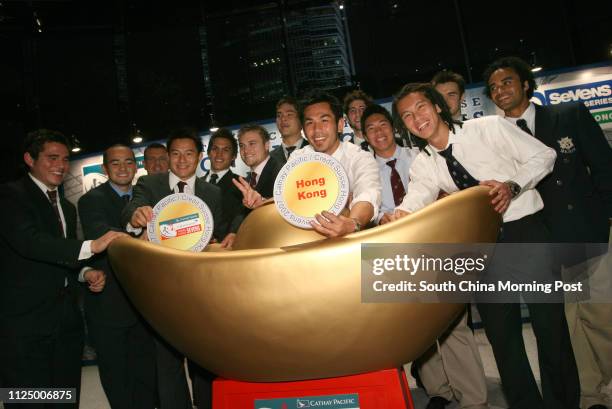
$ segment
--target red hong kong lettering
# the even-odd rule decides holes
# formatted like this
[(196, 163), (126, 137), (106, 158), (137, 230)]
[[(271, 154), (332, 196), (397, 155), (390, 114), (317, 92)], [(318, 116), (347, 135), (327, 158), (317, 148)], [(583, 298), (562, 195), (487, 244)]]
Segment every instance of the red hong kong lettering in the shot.
[(296, 181), (296, 187), (299, 188), (303, 188), (304, 186), (304, 180), (302, 179), (303, 180)]
[(303, 199), (305, 200), (306, 199), (305, 194), (305, 192), (301, 191), (303, 192), (298, 192), (298, 200), (303, 200)]

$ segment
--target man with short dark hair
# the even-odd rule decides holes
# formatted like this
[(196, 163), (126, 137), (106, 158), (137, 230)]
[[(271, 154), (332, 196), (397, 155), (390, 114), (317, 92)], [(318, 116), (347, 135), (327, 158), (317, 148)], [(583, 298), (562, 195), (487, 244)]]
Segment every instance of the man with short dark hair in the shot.
[[(76, 402), (65, 406), (77, 408), (79, 402), (83, 340), (83, 328), (81, 315), (77, 300), (78, 290), (77, 278), (79, 262), (104, 251), (112, 240), (124, 234), (117, 232), (106, 232), (96, 240), (76, 240), (77, 210), (58, 191), (69, 169), (69, 142), (62, 133), (43, 129), (30, 133), (26, 138), (23, 158), (29, 170), (28, 174), (19, 180), (2, 186), (0, 192), (0, 289), (0, 386), (15, 388), (76, 388)], [(82, 277), (91, 291), (100, 292), (104, 289), (105, 277), (101, 270), (88, 270)], [(4, 403), (7, 408), (13, 405)]]
[(298, 150), (309, 143), (302, 136), (302, 125), (299, 118), (299, 112), (298, 103), (293, 97), (287, 96), (280, 99), (276, 105), (276, 125), (282, 139), (281, 145), (271, 151), (269, 155), (279, 163), (284, 165), (293, 151)]
[(168, 170), (168, 154), (166, 148), (163, 144), (157, 143), (152, 143), (145, 148), (144, 153), (144, 167), (148, 174), (166, 173)]
[[(504, 223), (498, 242), (510, 244), (499, 248), (487, 273), (497, 279), (514, 277), (516, 282), (537, 279), (547, 282), (555, 280), (549, 250), (539, 246), (521, 246), (521, 259), (499, 259), (497, 253), (512, 251), (515, 243), (547, 243), (549, 234), (541, 219), (542, 199), (534, 187), (552, 170), (556, 155), (553, 150), (497, 116), (488, 116), (461, 123), (454, 122), (443, 97), (429, 84), (406, 84), (394, 99), (394, 112), (409, 131), (427, 143), (423, 153), (416, 158), (410, 171), (411, 180), (404, 200), (396, 211), (396, 216), (402, 216), (418, 210), (434, 201), (441, 190), (451, 193), (478, 185), (490, 187), (491, 205), (502, 215)], [(555, 298), (534, 300), (531, 294), (522, 293), (526, 298), (537, 342), (543, 388), (540, 393), (526, 355), (523, 337), (519, 297), (515, 294), (509, 296), (512, 302), (487, 303), (479, 302), (478, 307), (486, 334), (492, 346), (508, 405), (514, 409), (529, 409), (537, 407), (575, 409), (578, 405), (578, 378), (562, 304), (555, 303)]]
[(363, 113), (367, 107), (374, 103), (373, 98), (361, 90), (354, 90), (345, 95), (343, 103), (343, 109), (347, 119), (353, 131), (354, 137), (349, 141), (359, 146), (367, 152), (369, 149), (367, 141), (365, 140), (361, 126), (361, 118)]
[(457, 121), (462, 121), (461, 106), (465, 90), (465, 80), (461, 75), (449, 70), (444, 70), (435, 74), (431, 81), (436, 90), (443, 96), (448, 106), (453, 119)]
[[(213, 235), (217, 240), (221, 240), (226, 230), (222, 207), (222, 198), (220, 189), (196, 176), (196, 171), (202, 157), (203, 143), (192, 128), (182, 128), (171, 132), (166, 144), (169, 155), (169, 166), (170, 172), (163, 174), (147, 175), (139, 178), (133, 192), (133, 197), (122, 213), (122, 225), (128, 225), (128, 231), (136, 231), (146, 228), (147, 224), (153, 217), (152, 208), (163, 198), (174, 193), (186, 193), (195, 195), (204, 201), (212, 212), (215, 226)], [(157, 336), (156, 350), (158, 382), (161, 408), (191, 409), (191, 404), (184, 367), (184, 358), (182, 354)], [(210, 399), (204, 399), (197, 402), (204, 407), (211, 407)], [(209, 381), (208, 390), (211, 385)]]
[[(88, 326), (96, 352), (101, 384), (112, 408), (155, 408), (156, 402), (155, 356), (153, 339), (146, 323), (131, 303), (114, 274), (106, 255), (99, 255), (91, 260), (88, 265), (105, 272), (107, 278), (104, 291), (98, 294), (85, 294), (85, 310)], [(136, 162), (133, 151), (126, 145), (113, 145), (104, 151), (102, 168), (108, 177), (108, 181), (89, 191), (79, 199), (78, 208), (85, 239), (96, 237), (109, 231), (123, 231), (120, 219), (122, 211), (132, 194), (132, 182), (136, 172)]]
[[(612, 151), (600, 127), (582, 102), (542, 106), (529, 102), (537, 86), (530, 65), (517, 57), (505, 57), (495, 61), (484, 71), (485, 92), (503, 112), (506, 120), (529, 133), (558, 153), (552, 173), (538, 184), (537, 188), (544, 202), (543, 218), (552, 235), (552, 241), (559, 243), (607, 243), (610, 231), (609, 219), (612, 215)], [(603, 389), (612, 377), (612, 304), (581, 302), (566, 304), (566, 311), (580, 378), (583, 408), (603, 409), (607, 399)], [(564, 253), (558, 263), (564, 265)]]

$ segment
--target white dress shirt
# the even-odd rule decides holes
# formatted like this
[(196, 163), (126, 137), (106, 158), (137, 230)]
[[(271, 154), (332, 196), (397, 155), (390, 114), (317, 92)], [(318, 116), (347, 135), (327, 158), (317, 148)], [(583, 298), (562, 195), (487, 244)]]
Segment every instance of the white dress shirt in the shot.
[[(520, 194), (512, 200), (508, 208), (503, 215), (504, 222), (514, 221), (543, 209), (543, 202), (535, 187), (542, 178), (552, 171), (556, 156), (555, 151), (499, 116), (488, 116), (470, 120), (464, 123), (462, 128), (455, 126), (455, 133), (449, 132), (449, 144), (453, 144), (453, 155), (473, 177), (480, 181), (495, 180), (502, 182), (511, 180), (517, 183), (522, 189)], [(414, 212), (435, 201), (440, 190), (452, 193), (459, 190), (453, 181), (444, 158), (438, 154), (436, 149), (429, 145), (424, 152), (419, 153), (410, 170), (410, 180), (405, 198), (398, 208), (405, 211)]]
[[(377, 217), (381, 202), (381, 186), (377, 163), (372, 154), (363, 150), (357, 145), (347, 142), (340, 142), (339, 146), (331, 156), (340, 162), (347, 173), (349, 181), (349, 186), (352, 196), (352, 200), (349, 204), (349, 210), (358, 202), (367, 202), (373, 205), (374, 210), (373, 221)], [(292, 155), (298, 155), (309, 154), (315, 152), (312, 146), (308, 145), (301, 149), (294, 152)]]
[[(183, 193), (187, 193), (195, 196), (195, 190), (196, 174), (194, 173), (191, 177), (183, 181), (187, 184), (184, 187)], [(177, 184), (182, 180), (172, 172), (170, 170), (169, 175), (169, 188), (175, 193), (179, 193), (179, 189)]]
[(393, 213), (396, 206), (390, 181), (392, 168), (386, 163), (394, 159), (397, 160), (395, 168), (397, 170), (405, 190), (407, 191), (407, 187), (409, 180), (409, 170), (412, 163), (416, 157), (421, 151), (417, 148), (413, 148), (396, 146), (394, 154), (388, 158), (383, 158), (379, 156), (375, 157), (379, 168), (379, 172), (382, 189), (382, 201), (379, 213), (377, 219), (377, 223), (385, 213)]
[(210, 183), (211, 176), (214, 174), (218, 175), (217, 176), (217, 183), (222, 179), (229, 170), (229, 168), (219, 171), (215, 171), (211, 169), (208, 173), (206, 177), (206, 182), (208, 182)]
[(256, 185), (259, 180), (260, 180), (261, 174), (266, 165), (270, 159), (270, 158), (269, 154), (263, 161), (254, 168), (251, 168), (250, 171), (256, 173), (255, 180), (254, 184)]
[(504, 118), (516, 126), (516, 122), (520, 119), (525, 119), (527, 126), (531, 132), (531, 133), (535, 135), (535, 122), (536, 110), (534, 105), (531, 101), (527, 108), (520, 117), (515, 118), (504, 116)]
[[(93, 256), (94, 254), (91, 250), (91, 244), (92, 240), (87, 240), (83, 242), (80, 250), (78, 260), (82, 260), (87, 259)], [(27, 173), (32, 180), (42, 191), (45, 197), (48, 199), (47, 190), (58, 190), (56, 189), (50, 189), (42, 182), (37, 179), (30, 173)], [(59, 194), (57, 196), (57, 208), (58, 208), (62, 226), (64, 235), (67, 238), (66, 223), (65, 219), (61, 205)]]

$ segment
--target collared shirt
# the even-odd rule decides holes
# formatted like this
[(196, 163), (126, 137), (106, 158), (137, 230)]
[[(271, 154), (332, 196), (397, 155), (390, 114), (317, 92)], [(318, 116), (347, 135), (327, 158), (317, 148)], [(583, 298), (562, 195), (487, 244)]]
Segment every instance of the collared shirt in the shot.
[[(184, 193), (187, 193), (193, 195), (195, 194), (195, 190), (196, 174), (194, 173), (191, 177), (186, 180), (182, 180), (187, 184), (184, 188)], [(175, 193), (179, 193), (179, 189), (177, 185), (182, 179), (177, 176), (171, 171), (169, 173), (169, 188)]]
[(119, 197), (124, 197), (122, 196), (128, 195), (130, 198), (131, 200), (133, 188), (130, 184), (130, 186), (129, 190), (126, 192), (120, 189), (119, 187), (109, 180), (109, 183), (111, 187)]
[[(378, 214), (381, 202), (381, 187), (377, 164), (372, 154), (361, 149), (360, 147), (349, 142), (340, 142), (339, 146), (331, 156), (339, 161), (342, 165), (347, 173), (349, 181), (349, 185), (352, 195), (352, 200), (349, 204), (349, 210), (358, 202), (369, 202), (374, 207), (374, 214), (371, 220), (375, 220)], [(315, 152), (312, 146), (308, 145), (292, 154), (293, 155), (309, 154)]]
[(261, 174), (264, 168), (270, 159), (270, 158), (269, 154), (264, 160), (253, 169), (251, 169), (251, 172), (256, 172), (256, 175), (255, 184), (258, 182), (261, 176)]
[[(521, 193), (512, 201), (503, 216), (504, 222), (514, 221), (543, 209), (543, 201), (534, 187), (542, 178), (552, 171), (556, 156), (555, 151), (522, 131), (516, 126), (498, 116), (487, 116), (465, 122), (462, 128), (455, 126), (455, 132), (449, 132), (449, 144), (453, 144), (453, 155), (476, 180), (496, 180), (501, 182), (512, 180), (522, 187)], [(429, 145), (426, 149), (430, 153), (421, 152), (414, 161), (410, 171), (410, 180), (405, 198), (398, 208), (405, 211), (414, 212), (435, 201), (440, 189), (452, 194), (458, 190), (449, 173), (445, 159), (438, 154), (438, 150)]]
[(281, 144), (285, 158), (288, 159), (288, 152), (287, 148), (290, 147), (295, 147), (294, 152), (299, 149), (303, 147), (305, 141), (304, 138), (301, 137), (298, 141), (298, 142), (292, 145), (285, 145), (284, 141), (282, 144), (281, 142)]
[(206, 177), (205, 181), (210, 183), (211, 176), (214, 174), (218, 175), (217, 176), (217, 182), (222, 179), (229, 170), (229, 168), (219, 171), (215, 171), (211, 169), (206, 176)]
[[(91, 244), (92, 240), (87, 240), (83, 242), (79, 253), (78, 260), (84, 260), (90, 258), (95, 254), (91, 250)], [(50, 190), (57, 190), (57, 188), (53, 189), (49, 189), (45, 184), (36, 178), (30, 173), (27, 173), (31, 179), (42, 191), (46, 198), (48, 198), (47, 191)], [(64, 234), (64, 237), (67, 237), (66, 223), (61, 204), (60, 198), (58, 193), (57, 198), (57, 206), (59, 213)], [(83, 271), (79, 275), (79, 281), (84, 281), (83, 277)], [(66, 278), (64, 285), (66, 286), (69, 284)]]
[(524, 119), (528, 127), (532, 134), (535, 134), (535, 121), (536, 111), (534, 103), (530, 102), (527, 108), (520, 117), (515, 118), (509, 117), (504, 115), (504, 118), (516, 126), (516, 122), (520, 119)]
[(396, 207), (390, 180), (392, 168), (386, 164), (393, 159), (397, 160), (395, 167), (399, 174), (404, 187), (406, 190), (409, 180), (409, 168), (416, 157), (420, 152), (418, 148), (412, 148), (396, 146), (394, 154), (388, 158), (383, 158), (379, 156), (375, 156), (379, 169), (380, 178), (382, 189), (382, 202), (377, 219), (378, 222), (385, 213), (392, 213)]

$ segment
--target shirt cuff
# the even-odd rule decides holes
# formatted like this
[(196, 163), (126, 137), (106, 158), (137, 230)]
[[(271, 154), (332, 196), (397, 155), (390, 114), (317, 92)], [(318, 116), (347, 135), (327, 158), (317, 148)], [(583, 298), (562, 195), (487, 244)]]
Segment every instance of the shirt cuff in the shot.
[(133, 227), (129, 222), (126, 226), (126, 230), (127, 232), (135, 235), (138, 236), (141, 234), (143, 229), (139, 227)]
[(78, 276), (78, 281), (83, 283), (86, 282), (85, 277), (85, 273), (88, 271), (93, 270), (95, 270), (91, 267), (86, 266), (81, 269)]
[(88, 240), (84, 241), (81, 247), (79, 255), (78, 260), (84, 260), (89, 258), (93, 256), (94, 254), (91, 250), (91, 244), (92, 240)]
[(372, 198), (372, 196), (366, 193), (362, 193), (357, 196), (353, 198), (353, 199), (349, 205), (349, 210), (351, 210), (354, 205), (359, 202), (366, 202), (370, 203), (373, 207), (373, 217), (369, 220), (371, 221), (376, 220), (377, 217), (379, 213), (379, 209), (380, 203), (377, 203), (377, 202), (376, 198)]

